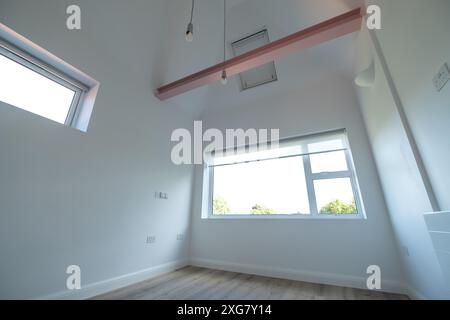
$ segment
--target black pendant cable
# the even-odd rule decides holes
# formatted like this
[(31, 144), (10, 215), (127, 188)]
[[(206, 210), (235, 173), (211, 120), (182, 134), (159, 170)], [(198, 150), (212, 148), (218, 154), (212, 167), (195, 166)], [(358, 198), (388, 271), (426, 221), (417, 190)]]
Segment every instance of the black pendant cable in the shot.
[[(223, 24), (224, 22), (223, 31), (223, 62), (227, 61), (226, 60), (226, 0), (224, 0), (224, 15)], [(221, 83), (225, 85), (227, 84), (227, 74), (225, 68), (224, 68), (221, 75)]]
[(194, 12), (195, 0), (192, 0), (191, 12), (190, 21), (187, 27), (186, 34), (185, 33), (186, 41), (188, 42), (192, 42), (194, 37), (193, 26), (193, 16)]

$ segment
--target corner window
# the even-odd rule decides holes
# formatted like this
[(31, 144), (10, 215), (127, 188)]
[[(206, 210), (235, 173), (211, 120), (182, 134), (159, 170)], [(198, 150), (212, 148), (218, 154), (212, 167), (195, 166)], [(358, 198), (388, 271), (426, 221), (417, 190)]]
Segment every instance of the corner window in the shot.
[(288, 139), (281, 141), (278, 148), (269, 150), (257, 150), (249, 151), (244, 148), (230, 155), (225, 152), (219, 157), (212, 154), (208, 156), (210, 160), (206, 168), (209, 179), (209, 217), (223, 218), (232, 217), (304, 217), (334, 217), (338, 218), (363, 217), (362, 202), (360, 198), (351, 153), (349, 148), (345, 131), (334, 132), (301, 138)]

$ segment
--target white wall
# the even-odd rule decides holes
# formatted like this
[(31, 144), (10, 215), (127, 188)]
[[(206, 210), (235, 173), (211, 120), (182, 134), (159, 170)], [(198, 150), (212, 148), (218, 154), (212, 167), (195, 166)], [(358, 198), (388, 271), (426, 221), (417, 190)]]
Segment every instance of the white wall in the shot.
[[(65, 27), (65, 8), (73, 1), (39, 0), (0, 0), (0, 21), (98, 80), (101, 86), (88, 134), (75, 131), (4, 104), (0, 104), (0, 258), (0, 298), (31, 298), (57, 293), (65, 289), (65, 268), (70, 264), (80, 264), (83, 286), (188, 257), (187, 243), (176, 241), (176, 233), (188, 233), (190, 200), (191, 168), (173, 166), (170, 161), (170, 133), (175, 128), (192, 126), (190, 116), (180, 107), (157, 101), (151, 91), (170, 69), (166, 31), (177, 32), (167, 18), (167, 1), (80, 0), (83, 22), (81, 31), (68, 31)], [(191, 254), (194, 260), (213, 263), (293, 271), (303, 276), (320, 273), (344, 284), (360, 284), (365, 278), (365, 269), (370, 264), (381, 265), (386, 286), (403, 280), (395, 243), (365, 130), (350, 81), (341, 78), (331, 77), (313, 82), (297, 91), (242, 105), (237, 105), (205, 115), (205, 126), (223, 128), (264, 128), (279, 127), (283, 137), (347, 127), (368, 220), (354, 221), (288, 220), (279, 221), (201, 220), (201, 168), (196, 168)], [(439, 94), (432, 87), (431, 78), (445, 61), (450, 62), (450, 44), (448, 39), (450, 3), (445, 0), (380, 0), (383, 10), (383, 31), (377, 33), (404, 107), (406, 116), (441, 209), (450, 209), (448, 152), (449, 120), (449, 85)], [(400, 245), (408, 248), (410, 257), (402, 256), (409, 283), (419, 293), (431, 298), (448, 297), (421, 215), (431, 207), (427, 197), (385, 78), (382, 74), (371, 91), (361, 93), (361, 103), (396, 236)], [(159, 190), (169, 193), (169, 201), (157, 201), (152, 195)], [(145, 244), (146, 235), (157, 235), (157, 243), (151, 246)]]
[[(450, 142), (447, 138), (450, 134), (448, 123), (450, 116), (450, 85), (438, 94), (432, 84), (432, 78), (444, 62), (450, 62), (450, 43), (441, 39), (448, 39), (450, 4), (447, 0), (422, 1), (418, 0), (397, 0), (393, 1), (374, 1), (382, 7), (383, 29), (376, 33), (381, 49), (381, 53), (387, 63), (387, 70), (383, 70), (379, 55), (375, 54), (376, 79), (373, 88), (359, 89), (360, 101), (395, 232), (402, 252), (403, 262), (411, 289), (418, 296), (426, 298), (449, 298), (450, 294), (446, 286), (425, 226), (423, 213), (431, 211), (433, 202), (426, 190), (428, 175), (431, 188), (435, 194), (441, 209), (448, 209), (450, 204), (449, 189), (450, 176), (448, 162)], [(390, 75), (393, 82), (390, 86), (388, 80)], [(416, 157), (413, 152), (415, 147), (417, 151)], [(424, 161), (422, 168), (420, 158)], [(370, 44), (373, 53), (375, 48)]]
[(383, 9), (383, 17), (384, 21), (383, 30), (377, 34), (404, 107), (407, 118), (441, 209), (450, 210), (450, 167), (447, 162), (450, 155), (450, 140), (442, 137), (450, 137), (450, 83), (441, 92), (437, 92), (433, 85), (432, 80), (445, 61), (450, 66), (450, 43), (448, 35), (450, 28), (450, 2), (446, 0), (431, 0), (427, 1), (415, 0), (403, 0), (387, 1), (379, 1)]
[[(0, 104), (0, 298), (30, 298), (44, 296), (65, 290), (66, 267), (72, 263), (81, 266), (83, 286), (174, 261), (187, 259), (188, 249), (187, 241), (175, 241), (178, 233), (188, 234), (192, 168), (173, 166), (170, 160), (170, 134), (175, 127), (190, 127), (190, 117), (180, 108), (159, 101), (153, 96), (155, 69), (165, 65), (164, 57), (165, 1), (134, 0), (130, 1), (115, 0), (77, 1), (82, 9), (82, 31), (68, 31), (65, 26), (66, 7), (74, 1), (44, 0), (39, 1), (1, 0), (0, 5), (0, 21), (96, 79), (101, 85), (88, 132), (84, 133), (68, 128), (5, 104)], [(168, 192), (169, 201), (154, 199), (154, 191)], [(147, 235), (155, 235), (157, 239), (154, 245), (145, 245)]]
[(201, 219), (201, 203), (202, 167), (197, 168), (195, 176), (195, 193), (192, 222), (191, 257), (194, 263), (218, 267), (292, 277), (305, 280), (328, 282), (352, 286), (365, 287), (366, 269), (369, 265), (376, 264), (382, 268), (384, 290), (398, 290), (398, 282), (402, 283), (402, 276), (392, 230), (363, 122), (351, 81), (330, 75), (325, 79), (312, 82), (308, 85), (289, 92), (268, 98), (255, 100), (253, 104), (233, 105), (203, 115), (204, 126), (222, 129), (231, 128), (280, 128), (281, 137), (295, 136), (341, 128), (347, 129), (368, 219), (364, 220), (215, 220)]

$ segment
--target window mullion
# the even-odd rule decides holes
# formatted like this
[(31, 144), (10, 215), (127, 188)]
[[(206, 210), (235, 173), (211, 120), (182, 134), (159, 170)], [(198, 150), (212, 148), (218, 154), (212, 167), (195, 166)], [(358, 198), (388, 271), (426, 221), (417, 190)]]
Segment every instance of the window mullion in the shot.
[(75, 92), (73, 100), (68, 112), (65, 123), (68, 126), (72, 126), (76, 124), (74, 123), (78, 115), (79, 109), (81, 108), (77, 108), (82, 97), (82, 94), (84, 94), (80, 91), (76, 91), (78, 92)]
[(356, 203), (357, 209), (358, 214), (364, 214), (363, 208), (361, 200), (361, 195), (359, 191), (359, 186), (358, 188), (355, 173), (356, 172), (351, 158), (351, 154), (348, 148), (345, 152), (346, 162), (347, 160), (347, 165), (351, 168), (350, 173), (350, 180), (353, 193), (355, 202)]
[(305, 155), (303, 158), (303, 163), (304, 167), (305, 177), (309, 202), (309, 204), (311, 215), (318, 215), (318, 211), (315, 192), (313, 177), (309, 155)]
[(212, 167), (206, 169), (209, 176), (209, 183), (208, 187), (209, 191), (208, 196), (208, 214), (210, 217), (214, 216), (214, 168)]

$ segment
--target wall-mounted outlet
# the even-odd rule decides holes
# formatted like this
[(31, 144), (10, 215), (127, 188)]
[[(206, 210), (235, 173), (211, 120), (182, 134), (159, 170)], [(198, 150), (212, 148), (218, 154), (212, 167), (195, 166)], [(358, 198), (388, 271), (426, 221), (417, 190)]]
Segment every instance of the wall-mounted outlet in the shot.
[(177, 241), (183, 241), (184, 239), (184, 234), (177, 234)]
[(445, 63), (439, 71), (437, 75), (434, 77), (433, 82), (438, 92), (441, 91), (450, 79), (450, 71), (447, 63)]
[(163, 192), (155, 192), (155, 198), (164, 200), (168, 200), (168, 194)]
[(152, 244), (156, 242), (156, 236), (147, 236), (146, 241), (147, 244)]

